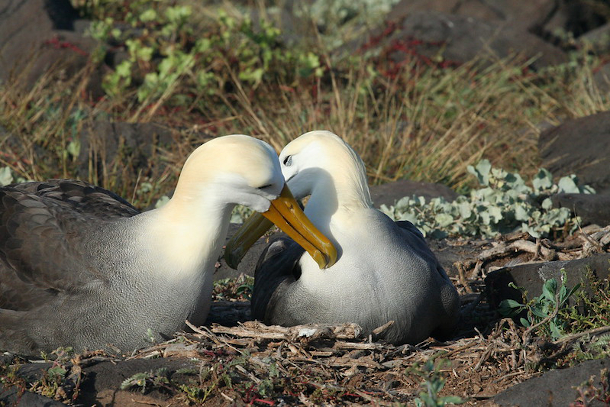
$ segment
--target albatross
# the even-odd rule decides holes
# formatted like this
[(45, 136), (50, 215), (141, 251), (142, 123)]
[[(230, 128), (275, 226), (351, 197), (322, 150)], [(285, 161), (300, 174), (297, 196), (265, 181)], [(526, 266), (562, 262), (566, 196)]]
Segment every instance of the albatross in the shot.
[(127, 352), (171, 336), (185, 327), (185, 319), (197, 325), (204, 323), (210, 307), (215, 265), (225, 241), (232, 209), (238, 203), (263, 214), (303, 245), (322, 268), (332, 264), (336, 255), (331, 243), (308, 221), (285, 185), (276, 153), (267, 143), (245, 135), (232, 135), (214, 139), (197, 148), (185, 162), (172, 199), (163, 207), (141, 213), (113, 192), (80, 181), (62, 180), (17, 184), (0, 188), (0, 349), (25, 354), (34, 354), (70, 345), (76, 350), (106, 349)]
[[(358, 323), (366, 334), (371, 334), (376, 328), (387, 325), (379, 338), (395, 344), (416, 344), (431, 336), (441, 339), (448, 339), (455, 327), (460, 303), (458, 293), (419, 230), (408, 221), (394, 222), (372, 205), (363, 162), (354, 150), (338, 136), (328, 131), (314, 131), (302, 135), (285, 146), (279, 157), (283, 174), (290, 189), (297, 200), (310, 195), (304, 212), (312, 222), (335, 246), (338, 256), (335, 264), (323, 270), (292, 240), (283, 237), (271, 243), (261, 255), (255, 273), (255, 282), (251, 305), (253, 317), (267, 324), (289, 326), (314, 323), (328, 324), (345, 323)], [(238, 264), (245, 251), (269, 224), (256, 215), (246, 221), (227, 244), (225, 257), (231, 265)]]

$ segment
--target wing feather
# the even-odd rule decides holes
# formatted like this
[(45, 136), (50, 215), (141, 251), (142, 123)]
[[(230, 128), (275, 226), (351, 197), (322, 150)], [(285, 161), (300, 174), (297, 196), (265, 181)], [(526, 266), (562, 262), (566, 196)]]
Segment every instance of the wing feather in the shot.
[(127, 202), (110, 191), (80, 181), (66, 180), (52, 180), (45, 182), (32, 182), (7, 186), (0, 189), (0, 309), (20, 311), (32, 309), (54, 297), (60, 292), (78, 290), (100, 277), (99, 273), (95, 273), (94, 263), (87, 252), (84, 243), (99, 231), (101, 224), (124, 217), (131, 217), (139, 212)]

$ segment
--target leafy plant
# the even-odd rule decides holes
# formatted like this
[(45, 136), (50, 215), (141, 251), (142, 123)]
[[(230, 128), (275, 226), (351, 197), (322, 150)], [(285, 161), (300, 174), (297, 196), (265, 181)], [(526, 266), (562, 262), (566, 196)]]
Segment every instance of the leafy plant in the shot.
[[(113, 71), (105, 76), (103, 86), (107, 94), (116, 98), (128, 95), (133, 88), (140, 104), (171, 102), (174, 106), (188, 104), (202, 97), (219, 94), (226, 90), (226, 84), (236, 81), (255, 88), (266, 78), (280, 77), (289, 81), (298, 76), (320, 76), (323, 71), (318, 56), (305, 49), (292, 51), (282, 47), (279, 38), (280, 30), (267, 20), (262, 19), (255, 24), (247, 14), (238, 20), (222, 9), (216, 10), (214, 20), (199, 21), (194, 17), (191, 5), (178, 2), (162, 2), (146, 0), (125, 3), (123, 8), (88, 10), (97, 15), (89, 34), (104, 44), (112, 44), (123, 47), (126, 51), (126, 58), (119, 62)], [(203, 35), (195, 35), (196, 26), (203, 23), (208, 28)]]
[(599, 279), (589, 270), (586, 275), (586, 283), (590, 290), (582, 290), (578, 291), (574, 302), (578, 304), (578, 307), (571, 307), (562, 311), (563, 316), (570, 321), (570, 332), (581, 332), (610, 325), (610, 281), (606, 279)]
[[(597, 384), (595, 381), (595, 376), (591, 376), (588, 380), (581, 384), (576, 389), (579, 395), (574, 402), (570, 403), (570, 407), (585, 407), (596, 401), (601, 402), (605, 405), (610, 405), (610, 387), (608, 370), (604, 368), (600, 370), (600, 376)], [(600, 387), (596, 387), (598, 383)]]
[(243, 274), (236, 278), (231, 278), (221, 279), (214, 282), (214, 287), (212, 295), (214, 300), (250, 300), (254, 285), (254, 277)]
[(572, 345), (571, 352), (563, 359), (559, 365), (560, 367), (567, 366), (572, 366), (582, 361), (606, 358), (610, 353), (610, 335), (607, 334), (592, 338), (591, 335), (587, 334)]
[(475, 167), (469, 166), (468, 171), (476, 177), (482, 188), (472, 190), (468, 196), (461, 195), (454, 202), (448, 202), (442, 197), (432, 199), (427, 203), (424, 197), (405, 197), (389, 208), (383, 204), (380, 209), (394, 220), (408, 220), (420, 229), (425, 235), (434, 237), (459, 236), (474, 236), (493, 237), (499, 234), (517, 231), (527, 232), (534, 237), (545, 237), (552, 233), (567, 230), (571, 232), (577, 228), (579, 218), (572, 215), (568, 208), (552, 208), (551, 195), (562, 192), (594, 193), (589, 186), (579, 187), (576, 176), (562, 177), (556, 185), (552, 180), (552, 174), (544, 169), (540, 169), (532, 181), (532, 187), (528, 186), (520, 175), (491, 167), (489, 160), (481, 160)]
[(561, 269), (562, 275), (561, 284), (554, 278), (546, 280), (542, 288), (542, 294), (528, 301), (523, 304), (511, 299), (507, 299), (502, 301), (499, 306), (499, 311), (503, 316), (514, 317), (525, 311), (527, 316), (519, 318), (521, 324), (530, 330), (536, 330), (542, 336), (556, 340), (564, 335), (569, 326), (569, 320), (562, 311), (566, 310), (569, 306), (568, 301), (581, 286), (580, 282), (571, 288), (568, 288), (566, 284), (567, 280), (565, 269)]
[(143, 372), (137, 373), (126, 379), (122, 382), (120, 387), (122, 390), (129, 389), (133, 387), (139, 387), (142, 393), (144, 393), (152, 387), (167, 387), (170, 383), (167, 367), (157, 369), (154, 373), (152, 371), (148, 372)]
[(446, 380), (443, 376), (441, 370), (449, 361), (442, 359), (436, 360), (433, 356), (423, 364), (416, 363), (408, 369), (406, 373), (414, 375), (424, 380), (419, 387), (424, 389), (414, 401), (417, 407), (439, 407), (451, 404), (462, 404), (466, 402), (460, 396), (440, 396), (439, 394), (442, 390), (445, 384)]

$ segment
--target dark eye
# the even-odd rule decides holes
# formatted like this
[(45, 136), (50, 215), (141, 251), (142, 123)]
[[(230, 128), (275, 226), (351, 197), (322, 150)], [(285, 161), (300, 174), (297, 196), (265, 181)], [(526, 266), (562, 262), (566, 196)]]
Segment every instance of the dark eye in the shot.
[(283, 163), (286, 166), (291, 166), (292, 164), (292, 157), (293, 156), (289, 155), (284, 158)]
[(259, 190), (262, 190), (268, 188), (272, 186), (272, 184), (268, 184), (258, 187)]

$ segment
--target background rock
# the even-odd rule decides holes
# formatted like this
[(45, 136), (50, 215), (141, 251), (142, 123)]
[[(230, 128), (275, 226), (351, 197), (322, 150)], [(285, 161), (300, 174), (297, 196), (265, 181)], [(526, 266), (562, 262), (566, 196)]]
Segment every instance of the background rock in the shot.
[[(526, 381), (510, 388), (494, 397), (493, 401), (501, 406), (559, 406), (568, 406), (580, 396), (575, 389), (593, 376), (597, 377), (594, 381), (598, 388), (602, 388), (599, 383), (601, 370), (610, 368), (610, 359), (586, 361), (572, 368), (551, 370), (538, 377)], [(606, 404), (598, 401), (586, 405), (593, 406), (601, 406)]]
[[(90, 51), (95, 48), (96, 43), (93, 39), (84, 37), (82, 33), (75, 30), (75, 22), (79, 20), (79, 16), (77, 12), (71, 5), (69, 0), (6, 0), (0, 3), (0, 81), (5, 82), (18, 75), (25, 74), (26, 80), (22, 82), (29, 88), (54, 65), (59, 64), (64, 68), (63, 75), (69, 77), (77, 73), (87, 62)], [(99, 82), (100, 76), (93, 75), (92, 82)], [(87, 24), (76, 24), (76, 28), (81, 28)], [(93, 86), (98, 92), (101, 88)]]
[(581, 217), (582, 225), (596, 224), (600, 226), (610, 225), (610, 194), (571, 194), (563, 193), (550, 197), (555, 207), (564, 207), (569, 209), (576, 215)]
[(400, 199), (407, 196), (424, 196), (428, 202), (431, 198), (442, 197), (450, 202), (456, 199), (459, 195), (450, 188), (444, 185), (440, 184), (421, 182), (409, 180), (400, 180), (379, 185), (374, 185), (370, 186), (370, 191), (374, 206), (378, 208), (383, 204), (389, 206), (393, 205)]
[(602, 112), (593, 115), (566, 121), (560, 125), (542, 132), (539, 139), (539, 153), (542, 160), (541, 166), (549, 170), (554, 176), (558, 177), (573, 174), (577, 175), (581, 184), (587, 184), (595, 188), (598, 194), (610, 193), (610, 112)]
[[(444, 61), (461, 64), (479, 57), (494, 59), (494, 57), (504, 58), (518, 53), (526, 60), (537, 57), (531, 66), (537, 68), (560, 63), (567, 61), (567, 56), (562, 50), (525, 30), (511, 25), (500, 25), (478, 19), (473, 17), (435, 12), (415, 12), (407, 16), (402, 22), (399, 29), (388, 38), (391, 43), (405, 44), (418, 55), (433, 59), (441, 56)], [(398, 62), (408, 57), (410, 53), (404, 53), (399, 47), (389, 55)]]
[(390, 14), (391, 18), (398, 20), (403, 19), (409, 14), (420, 11), (432, 11), (475, 18), (492, 23), (516, 24), (523, 29), (531, 29), (535, 27), (544, 25), (554, 14), (558, 5), (556, 0), (534, 0), (500, 1), (458, 0), (435, 0), (431, 1), (421, 0), (403, 0), (396, 4)]
[(569, 261), (555, 261), (540, 263), (530, 263), (504, 268), (490, 272), (485, 279), (486, 293), (489, 301), (495, 308), (503, 299), (512, 299), (522, 303), (522, 295), (521, 291), (511, 287), (511, 283), (528, 292), (528, 299), (541, 295), (544, 282), (549, 279), (554, 278), (561, 282), (561, 268), (566, 269), (567, 286), (572, 287), (578, 283), (582, 282), (585, 289), (587, 289), (588, 273), (598, 280), (608, 279), (610, 274), (609, 269), (610, 254), (604, 253), (581, 259)]

